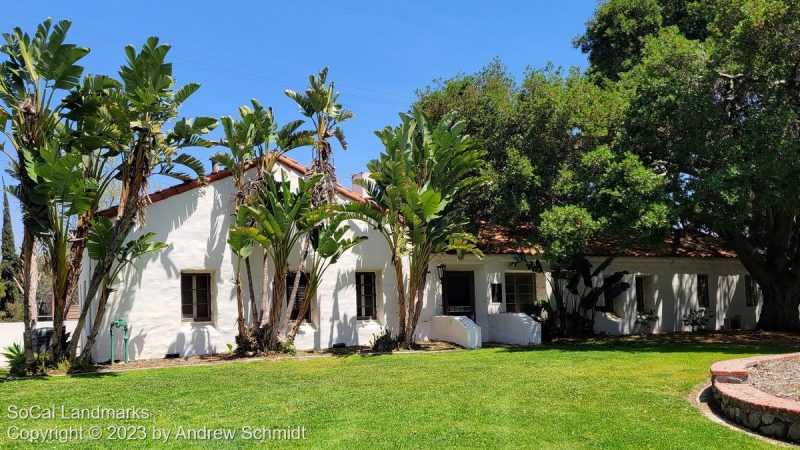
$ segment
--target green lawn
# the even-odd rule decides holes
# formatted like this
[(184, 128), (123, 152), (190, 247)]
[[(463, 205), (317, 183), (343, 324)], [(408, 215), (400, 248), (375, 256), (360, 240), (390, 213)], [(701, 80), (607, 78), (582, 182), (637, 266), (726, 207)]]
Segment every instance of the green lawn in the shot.
[[(460, 446), (477, 447), (614, 448), (761, 448), (767, 444), (708, 421), (686, 401), (687, 394), (708, 378), (709, 365), (716, 360), (790, 350), (773, 346), (639, 343), (609, 341), (529, 349), (496, 348), (442, 353), (336, 357), (226, 364), (213, 366), (135, 371), (125, 373), (0, 382), (0, 448), (9, 445), (8, 427), (31, 428), (126, 425), (173, 429), (186, 428), (296, 427), (305, 426), (307, 440), (298, 443), (318, 447), (400, 447), (419, 448)], [(148, 408), (152, 416), (149, 420), (10, 420), (7, 405), (22, 407), (30, 405), (92, 408), (96, 406)], [(262, 443), (237, 439), (226, 443), (232, 447), (250, 447)], [(171, 441), (166, 447), (195, 447), (204, 442)], [(147, 440), (133, 445), (165, 447)], [(87, 442), (71, 442), (72, 447), (86, 447)], [(272, 441), (273, 446), (285, 447), (288, 443)]]

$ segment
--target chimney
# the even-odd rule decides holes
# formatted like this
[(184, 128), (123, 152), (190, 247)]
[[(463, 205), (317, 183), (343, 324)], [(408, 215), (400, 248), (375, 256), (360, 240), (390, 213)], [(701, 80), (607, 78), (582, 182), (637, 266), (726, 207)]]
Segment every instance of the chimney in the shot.
[(211, 160), (211, 173), (215, 173), (219, 171), (219, 164), (212, 159)]
[(359, 172), (352, 175), (352, 186), (351, 190), (355, 193), (363, 197), (367, 198), (368, 194), (364, 188), (356, 183), (357, 180), (365, 180), (369, 178), (369, 172)]

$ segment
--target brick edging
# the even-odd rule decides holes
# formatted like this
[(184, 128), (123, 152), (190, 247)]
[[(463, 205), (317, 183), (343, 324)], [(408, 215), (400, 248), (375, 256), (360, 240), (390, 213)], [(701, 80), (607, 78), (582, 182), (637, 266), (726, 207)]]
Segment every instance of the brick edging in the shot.
[(764, 392), (747, 383), (749, 375), (748, 368), (765, 361), (800, 358), (800, 353), (752, 357), (716, 362), (711, 367), (713, 398), (718, 411), (735, 422), (759, 433), (775, 438), (800, 443), (800, 402), (778, 397)]

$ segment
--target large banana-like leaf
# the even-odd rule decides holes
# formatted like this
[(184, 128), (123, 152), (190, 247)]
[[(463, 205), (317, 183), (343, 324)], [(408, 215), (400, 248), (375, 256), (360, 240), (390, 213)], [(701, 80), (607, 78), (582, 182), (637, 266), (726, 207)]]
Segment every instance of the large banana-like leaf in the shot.
[[(195, 157), (185, 153), (181, 153), (175, 157), (161, 163), (159, 165), (155, 171), (156, 174), (167, 176), (178, 179), (182, 181), (189, 181), (196, 178), (205, 179), (205, 166), (200, 160)], [(178, 171), (177, 167), (184, 167), (191, 170), (192, 174)]]

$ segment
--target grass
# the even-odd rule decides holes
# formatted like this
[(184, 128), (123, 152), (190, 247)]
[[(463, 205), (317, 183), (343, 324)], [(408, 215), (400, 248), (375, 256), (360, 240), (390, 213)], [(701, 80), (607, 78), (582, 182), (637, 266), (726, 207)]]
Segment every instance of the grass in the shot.
[[(341, 357), (256, 362), (13, 381), (0, 383), (0, 447), (9, 446), (8, 427), (33, 428), (128, 425), (162, 428), (288, 427), (305, 426), (307, 440), (300, 442), (265, 442), (274, 446), (303, 445), (349, 448), (402, 447), (406, 448), (473, 447), (616, 448), (765, 448), (770, 445), (709, 421), (687, 402), (688, 393), (708, 379), (709, 365), (715, 361), (754, 354), (790, 351), (776, 346), (752, 345), (602, 341), (530, 349), (498, 348), (440, 353)], [(151, 416), (149, 420), (10, 420), (6, 405), (78, 408), (108, 407), (149, 409)], [(170, 441), (165, 445), (149, 441), (128, 442), (124, 445), (176, 448), (204, 446), (256, 447), (265, 443), (238, 439), (225, 442)], [(86, 447), (88, 442), (70, 441), (65, 446)], [(107, 447), (106, 441), (88, 444)]]

